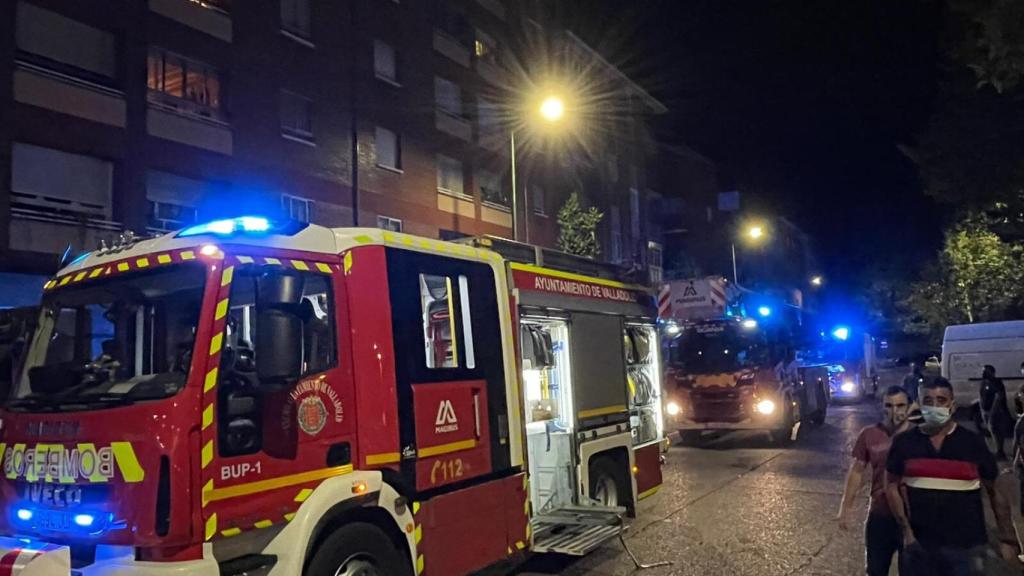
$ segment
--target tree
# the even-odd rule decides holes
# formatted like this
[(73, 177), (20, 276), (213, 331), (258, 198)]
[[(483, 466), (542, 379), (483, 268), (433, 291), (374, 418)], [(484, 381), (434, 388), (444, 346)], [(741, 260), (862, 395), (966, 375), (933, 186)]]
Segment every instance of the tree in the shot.
[(594, 207), (585, 210), (581, 206), (577, 192), (573, 192), (559, 210), (557, 220), (559, 227), (558, 248), (564, 252), (590, 258), (596, 257), (601, 251), (596, 236), (596, 230), (604, 215)]
[(936, 266), (926, 271), (923, 279), (913, 284), (904, 305), (910, 313), (906, 316), (905, 329), (909, 332), (928, 333), (933, 339), (940, 338), (945, 326), (952, 324), (1004, 320), (1016, 310), (1024, 299), (1024, 276), (1021, 245), (1005, 242), (992, 229), (993, 222), (985, 216), (971, 215), (948, 232)]

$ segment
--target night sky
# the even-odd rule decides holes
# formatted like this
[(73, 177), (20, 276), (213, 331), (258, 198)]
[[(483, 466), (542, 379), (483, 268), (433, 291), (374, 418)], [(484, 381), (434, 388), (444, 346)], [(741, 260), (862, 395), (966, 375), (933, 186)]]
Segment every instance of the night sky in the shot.
[(723, 187), (742, 191), (748, 212), (770, 212), (791, 218), (812, 236), (828, 277), (852, 288), (876, 267), (905, 269), (934, 253), (940, 242), (944, 214), (924, 196), (914, 167), (897, 146), (914, 142), (914, 135), (927, 121), (942, 65), (940, 33), (942, 19), (936, 2), (924, 0), (851, 1), (599, 0), (562, 0), (559, 17), (672, 109), (669, 116), (659, 123), (662, 140), (684, 142), (714, 160), (719, 166)]

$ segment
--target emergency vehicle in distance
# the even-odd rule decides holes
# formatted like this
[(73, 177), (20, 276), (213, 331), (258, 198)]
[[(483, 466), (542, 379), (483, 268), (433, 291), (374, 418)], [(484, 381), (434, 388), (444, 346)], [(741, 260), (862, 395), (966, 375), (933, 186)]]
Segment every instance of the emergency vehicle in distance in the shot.
[(40, 318), (24, 353), (23, 367), (2, 412), (0, 571), (25, 576), (332, 574), (454, 576), (537, 552), (586, 553), (622, 531), (622, 517), (661, 485), (660, 455), (663, 433), (656, 307), (647, 289), (621, 282), (598, 264), (543, 249), (486, 238), (456, 244), (374, 229), (338, 229), (245, 216), (203, 224), (156, 238), (123, 242), (77, 258), (45, 286)]
[(827, 372), (825, 365), (801, 366), (784, 358), (788, 350), (795, 350), (784, 329), (770, 335), (756, 319), (724, 315), (724, 297), (713, 298), (716, 292), (713, 282), (710, 291), (696, 279), (669, 284), (662, 292), (662, 302), (686, 305), (699, 299), (703, 293), (712, 293), (711, 302), (720, 301), (723, 308), (709, 310), (716, 317), (698, 318), (704, 310), (681, 314), (679, 307), (667, 307), (668, 314), (674, 313), (679, 320), (668, 320), (665, 331), (667, 343), (665, 389), (667, 426), (675, 426), (683, 443), (696, 443), (704, 431), (739, 430), (767, 430), (776, 443), (786, 443), (792, 440), (798, 425), (805, 421), (817, 426), (825, 421), (828, 403)]

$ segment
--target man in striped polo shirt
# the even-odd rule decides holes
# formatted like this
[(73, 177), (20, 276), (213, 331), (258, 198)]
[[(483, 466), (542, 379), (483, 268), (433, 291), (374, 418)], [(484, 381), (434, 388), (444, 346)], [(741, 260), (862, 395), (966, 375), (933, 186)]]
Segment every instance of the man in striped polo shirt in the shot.
[(897, 435), (893, 440), (886, 464), (887, 475), (886, 496), (903, 534), (904, 552), (901, 560), (904, 574), (967, 576), (993, 574), (995, 569), (990, 563), (981, 489), (985, 488), (997, 522), (1001, 556), (1008, 562), (1017, 562), (1018, 547), (1008, 503), (995, 489), (994, 482), (998, 473), (996, 461), (980, 436), (957, 425), (952, 416), (956, 408), (951, 384), (942, 377), (922, 385), (920, 397), (923, 422), (919, 427)]

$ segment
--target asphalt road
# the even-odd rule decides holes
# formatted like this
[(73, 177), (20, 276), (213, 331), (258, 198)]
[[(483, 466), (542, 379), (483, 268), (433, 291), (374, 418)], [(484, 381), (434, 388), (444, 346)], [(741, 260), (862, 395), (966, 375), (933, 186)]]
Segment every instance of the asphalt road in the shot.
[[(830, 407), (827, 422), (821, 428), (802, 427), (795, 443), (783, 449), (771, 445), (763, 433), (731, 433), (709, 441), (699, 448), (672, 446), (663, 470), (665, 483), (658, 493), (642, 502), (637, 516), (627, 532), (627, 542), (642, 562), (671, 561), (673, 565), (644, 571), (651, 576), (688, 575), (700, 576), (831, 575), (862, 574), (863, 550), (859, 528), (843, 533), (834, 519), (840, 498), (849, 454), (859, 429), (877, 420), (878, 408), (872, 403)], [(546, 574), (615, 576), (635, 573), (632, 564), (619, 543), (609, 543), (589, 556), (574, 562), (555, 558), (534, 558), (518, 575)]]

